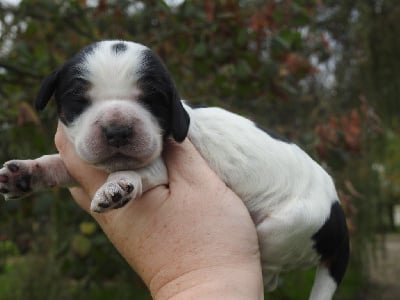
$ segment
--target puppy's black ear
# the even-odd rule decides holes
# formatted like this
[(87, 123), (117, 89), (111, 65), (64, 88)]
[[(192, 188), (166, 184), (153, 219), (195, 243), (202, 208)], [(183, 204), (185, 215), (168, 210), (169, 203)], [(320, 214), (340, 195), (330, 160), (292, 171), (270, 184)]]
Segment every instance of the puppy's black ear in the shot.
[(174, 139), (178, 142), (182, 142), (186, 137), (188, 132), (190, 121), (189, 115), (188, 114), (184, 108), (180, 99), (178, 95), (176, 94), (175, 94), (172, 101), (171, 110), (171, 133)]
[(167, 69), (162, 61), (155, 53), (148, 49), (142, 53), (142, 66), (139, 73), (141, 78), (138, 81), (138, 85), (142, 91), (141, 95), (141, 99), (152, 112), (153, 114), (158, 120), (164, 132), (164, 137), (171, 136), (178, 142), (182, 142), (186, 137), (188, 132), (190, 120), (189, 116), (183, 106), (175, 85)]
[(37, 95), (35, 102), (35, 109), (38, 111), (42, 111), (45, 107), (49, 101), (55, 91), (56, 87), (58, 83), (58, 78), (59, 70), (55, 70), (49, 75), (45, 78)]

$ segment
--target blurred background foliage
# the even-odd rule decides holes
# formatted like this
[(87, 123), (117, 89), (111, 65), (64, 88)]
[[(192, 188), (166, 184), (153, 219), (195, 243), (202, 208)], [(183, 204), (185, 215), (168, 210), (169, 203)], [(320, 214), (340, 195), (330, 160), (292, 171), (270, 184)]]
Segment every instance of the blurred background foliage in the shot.
[[(396, 0), (264, 0), (171, 1), (151, 0), (146, 1), (122, 0), (36, 0), (2, 1), (0, 6), (0, 162), (15, 158), (32, 158), (55, 151), (53, 140), (56, 122), (54, 105), (39, 116), (31, 107), (41, 81), (45, 76), (84, 46), (94, 41), (104, 39), (123, 39), (136, 41), (147, 45), (159, 54), (172, 73), (182, 97), (195, 105), (218, 105), (248, 116), (264, 127), (272, 128), (298, 143), (334, 176), (346, 214), (352, 241), (351, 266), (336, 299), (362, 299), (368, 289), (368, 267), (372, 251), (380, 245), (375, 234), (396, 230), (393, 209), (399, 204), (400, 186), (400, 61), (398, 57), (400, 52), (400, 3)], [(34, 195), (25, 200), (0, 203), (0, 299), (151, 299), (146, 288), (113, 248), (93, 221), (78, 208), (65, 190), (55, 190)], [(277, 291), (265, 297), (268, 299), (307, 299), (314, 272), (298, 272), (284, 277)]]

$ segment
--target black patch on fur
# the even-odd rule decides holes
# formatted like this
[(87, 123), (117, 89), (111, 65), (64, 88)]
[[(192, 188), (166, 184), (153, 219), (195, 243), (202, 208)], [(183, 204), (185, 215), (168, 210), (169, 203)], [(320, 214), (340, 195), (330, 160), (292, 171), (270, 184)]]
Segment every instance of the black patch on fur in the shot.
[(58, 114), (61, 121), (65, 124), (71, 123), (76, 117), (80, 115), (89, 104), (86, 94), (89, 84), (86, 80), (84, 80), (82, 75), (85, 70), (82, 70), (82, 64), (86, 56), (95, 49), (97, 44), (95, 43), (84, 48), (77, 54), (58, 69), (45, 78), (39, 91), (35, 103), (35, 108), (39, 111), (43, 110), (54, 93)]
[(113, 207), (113, 209), (117, 209), (122, 207), (126, 205), (130, 200), (129, 198), (122, 200), (121, 202)]
[(57, 109), (60, 120), (66, 125), (74, 121), (89, 105), (89, 101), (86, 97), (86, 92), (88, 88), (88, 82), (80, 78), (69, 77), (70, 86), (69, 90), (67, 85), (62, 84), (59, 89), (56, 90), (55, 97), (57, 105)]
[(117, 55), (126, 51), (128, 47), (127, 46), (125, 43), (121, 42), (118, 42), (112, 45), (112, 51)]
[(98, 206), (105, 209), (110, 207), (112, 205), (109, 203), (102, 202), (98, 204)]
[(112, 200), (115, 204), (115, 202), (119, 202), (121, 200), (122, 196), (120, 193), (114, 193), (116, 194), (112, 195)]
[(20, 169), (17, 163), (14, 163), (12, 162), (7, 164), (7, 168), (13, 173), (17, 172)]
[(314, 246), (316, 250), (321, 256), (321, 261), (326, 264), (329, 270), (330, 274), (338, 285), (339, 285), (345, 273), (349, 259), (349, 236), (344, 213), (339, 203), (340, 202), (334, 202), (331, 207), (330, 215), (321, 228), (312, 237), (315, 242)]
[(127, 193), (131, 193), (134, 189), (134, 186), (132, 184), (128, 184), (126, 187), (126, 191)]
[(21, 175), (16, 181), (16, 186), (19, 191), (26, 192), (30, 191), (31, 187), (31, 176), (29, 175)]
[(140, 99), (157, 119), (163, 131), (165, 137), (172, 135), (175, 140), (179, 142), (183, 141), (187, 134), (190, 120), (188, 114), (184, 109), (174, 83), (169, 73), (164, 65), (158, 57), (151, 50), (145, 50), (142, 57), (143, 65), (139, 72), (139, 76), (138, 85), (142, 92)]

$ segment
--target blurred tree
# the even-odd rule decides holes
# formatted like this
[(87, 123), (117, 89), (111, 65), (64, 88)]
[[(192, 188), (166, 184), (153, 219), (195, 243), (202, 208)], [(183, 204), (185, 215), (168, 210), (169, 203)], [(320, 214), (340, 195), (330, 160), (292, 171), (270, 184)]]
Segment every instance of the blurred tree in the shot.
[[(400, 24), (394, 20), (399, 17), (400, 5), (398, 1), (387, 0), (383, 1), (376, 0), (330, 1), (323, 1), (323, 9), (317, 24), (318, 28), (327, 31), (334, 42), (335, 81), (329, 97), (331, 101), (328, 110), (331, 115), (329, 123), (318, 125), (316, 133), (320, 138), (316, 148), (320, 158), (324, 156), (330, 166), (341, 166), (340, 172), (336, 172), (335, 178), (339, 181), (342, 202), (351, 204), (346, 206), (348, 216), (353, 215), (350, 226), (358, 233), (353, 236), (353, 252), (359, 253), (359, 256), (353, 256), (353, 261), (363, 267), (371, 256), (369, 251), (365, 251), (375, 239), (376, 232), (383, 232), (393, 229), (392, 209), (395, 204), (399, 204), (400, 188), (400, 160), (395, 150), (400, 146), (399, 142), (400, 92), (399, 88), (400, 70), (397, 56), (400, 51), (400, 45), (397, 37), (400, 31)], [(343, 114), (347, 110), (351, 110), (350, 116)]]
[(337, 72), (338, 91), (343, 98), (338, 101), (338, 105), (345, 105), (353, 102), (352, 99), (357, 99), (361, 94), (368, 96), (368, 102), (373, 105), (386, 124), (393, 128), (397, 127), (399, 122), (400, 69), (397, 57), (400, 49), (400, 43), (396, 37), (400, 34), (400, 26), (397, 21), (400, 14), (400, 4), (395, 0), (387, 0), (383, 1), (377, 0), (365, 1), (359, 0), (349, 1), (344, 0), (340, 1), (324, 1), (326, 12), (319, 22), (318, 27), (329, 31), (337, 43), (337, 47), (339, 51), (336, 68)]

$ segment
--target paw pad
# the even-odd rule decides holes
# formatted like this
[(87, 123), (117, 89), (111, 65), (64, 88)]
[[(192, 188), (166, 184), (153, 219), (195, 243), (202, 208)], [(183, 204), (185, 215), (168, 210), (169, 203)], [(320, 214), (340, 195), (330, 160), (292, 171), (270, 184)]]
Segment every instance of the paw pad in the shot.
[(136, 190), (134, 184), (130, 182), (124, 178), (119, 178), (119, 179), (105, 183), (96, 193), (92, 201), (91, 206), (91, 210), (95, 212), (104, 212), (113, 209), (119, 208), (124, 206), (132, 199), (136, 197)]
[(16, 199), (21, 198), (28, 195), (31, 191), (31, 182), (32, 176), (29, 161), (23, 161), (14, 161), (6, 162), (3, 168), (0, 169), (0, 193), (3, 194), (6, 199)]
[(8, 162), (10, 163), (6, 163), (5, 166), (13, 173), (17, 172), (20, 169), (18, 165), (14, 162)]

